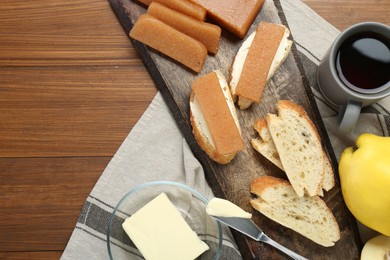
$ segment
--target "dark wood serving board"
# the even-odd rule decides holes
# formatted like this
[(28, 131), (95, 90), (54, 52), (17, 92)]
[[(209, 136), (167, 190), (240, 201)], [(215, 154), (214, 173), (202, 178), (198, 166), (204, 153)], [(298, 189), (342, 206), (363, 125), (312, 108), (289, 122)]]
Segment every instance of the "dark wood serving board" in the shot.
[[(340, 227), (341, 237), (334, 247), (326, 248), (318, 245), (295, 232), (284, 227), (268, 219), (252, 209), (249, 203), (251, 196), (249, 190), (251, 181), (259, 176), (268, 175), (285, 178), (284, 173), (260, 155), (251, 147), (250, 140), (256, 135), (252, 125), (256, 119), (263, 117), (269, 112), (276, 113), (275, 103), (281, 99), (288, 99), (303, 106), (319, 130), (325, 148), (332, 161), (334, 169), (337, 170), (337, 163), (319, 112), (307, 80), (304, 75), (303, 68), (294, 44), (290, 54), (284, 63), (267, 85), (260, 104), (255, 104), (246, 110), (237, 110), (245, 143), (247, 148), (238, 154), (230, 164), (221, 165), (209, 159), (197, 144), (192, 133), (189, 117), (189, 98), (191, 90), (191, 84), (194, 79), (213, 70), (218, 69), (228, 78), (228, 74), (231, 63), (242, 41), (223, 29), (219, 50), (215, 56), (208, 56), (202, 71), (197, 75), (170, 59), (137, 41), (131, 39), (135, 47), (159, 90), (162, 94), (181, 130), (193, 152), (204, 168), (207, 180), (215, 195), (229, 200), (246, 210), (253, 213), (253, 219), (269, 236), (283, 245), (310, 259), (358, 259), (361, 246), (355, 221), (345, 206), (341, 193), (338, 179), (336, 186), (324, 195), (324, 200), (334, 214)], [(288, 257), (268, 245), (253, 240), (233, 231), (234, 237), (244, 259), (281, 259)], [(146, 8), (131, 0), (109, 0), (112, 7), (127, 35), (139, 15), (145, 12)], [(266, 21), (288, 25), (284, 17), (282, 8), (278, 0), (267, 0), (248, 33), (252, 32), (260, 21)]]

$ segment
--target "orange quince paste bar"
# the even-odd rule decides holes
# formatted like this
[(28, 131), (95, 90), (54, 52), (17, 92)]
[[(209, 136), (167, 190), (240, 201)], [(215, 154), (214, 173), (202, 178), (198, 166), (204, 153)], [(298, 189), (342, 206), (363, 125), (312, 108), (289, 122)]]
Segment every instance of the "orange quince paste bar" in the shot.
[(130, 32), (130, 37), (143, 43), (153, 48), (177, 61), (196, 72), (200, 72), (207, 56), (207, 49), (202, 43), (164, 23), (156, 18), (148, 14), (142, 14), (137, 20)]
[(161, 21), (172, 27), (197, 40), (201, 42), (205, 45), (209, 52), (216, 54), (218, 49), (221, 32), (221, 28), (216, 25), (200, 21), (192, 18), (167, 7), (156, 2), (152, 2), (149, 7), (147, 13), (155, 17)]
[(207, 12), (207, 16), (216, 22), (221, 26), (230, 31), (240, 38), (244, 38), (253, 22), (260, 10), (263, 5), (264, 0), (190, 0), (193, 2), (205, 8)]
[(194, 3), (187, 0), (137, 0), (140, 2), (146, 5), (150, 5), (152, 2), (156, 2), (182, 13), (192, 17), (197, 20), (204, 21), (206, 16), (206, 10), (202, 7)]

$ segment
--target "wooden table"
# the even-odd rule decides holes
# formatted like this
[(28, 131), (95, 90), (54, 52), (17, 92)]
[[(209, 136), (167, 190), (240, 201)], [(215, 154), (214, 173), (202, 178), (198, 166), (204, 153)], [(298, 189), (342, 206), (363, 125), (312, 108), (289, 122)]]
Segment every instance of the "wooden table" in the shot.
[[(106, 0), (2, 0), (0, 7), (0, 259), (54, 259), (59, 258), (69, 239), (84, 201), (117, 149), (148, 106), (157, 90)], [(308, 5), (336, 27), (341, 30), (356, 22), (370, 20), (390, 24), (390, 2), (386, 0), (304, 0)]]

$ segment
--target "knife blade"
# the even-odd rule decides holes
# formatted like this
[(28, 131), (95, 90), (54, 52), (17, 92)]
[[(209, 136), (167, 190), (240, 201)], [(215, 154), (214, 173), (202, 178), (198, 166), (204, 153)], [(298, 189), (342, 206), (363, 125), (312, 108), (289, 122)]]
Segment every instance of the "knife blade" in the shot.
[(216, 220), (244, 234), (257, 241), (260, 241), (268, 244), (278, 249), (293, 259), (302, 260), (308, 260), (308, 259), (300, 255), (281, 245), (267, 236), (251, 219), (245, 218), (233, 217), (229, 217), (211, 216)]

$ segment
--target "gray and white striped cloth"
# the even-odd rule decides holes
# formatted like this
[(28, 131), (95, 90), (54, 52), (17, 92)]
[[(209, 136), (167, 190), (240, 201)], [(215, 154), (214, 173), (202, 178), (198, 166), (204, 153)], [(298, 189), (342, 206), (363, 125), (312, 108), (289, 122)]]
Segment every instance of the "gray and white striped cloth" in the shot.
[[(106, 168), (85, 202), (74, 230), (61, 259), (108, 259), (106, 243), (106, 225), (114, 206), (128, 190), (142, 183), (164, 179), (184, 183), (198, 191), (208, 198), (214, 197), (205, 179), (202, 168), (200, 164), (193, 155), (176, 124), (160, 93), (157, 94), (149, 107), (127, 137)], [(340, 32), (324, 20), (299, 0), (267, 0), (263, 8), (276, 7), (281, 15), (281, 21), (289, 26), (300, 56), (303, 67), (312, 89), (335, 153), (338, 160), (342, 150), (346, 147), (353, 145), (357, 136), (364, 132), (368, 132), (384, 136), (389, 136), (390, 126), (390, 97), (384, 99), (378, 103), (363, 109), (361, 115), (353, 132), (347, 135), (340, 133), (337, 129), (337, 111), (327, 104), (318, 89), (316, 74), (318, 64), (333, 41)], [(224, 229), (224, 238), (221, 259), (241, 259), (240, 254), (228, 229)], [(127, 259), (142, 259), (138, 251), (128, 240), (119, 239), (114, 241)]]

